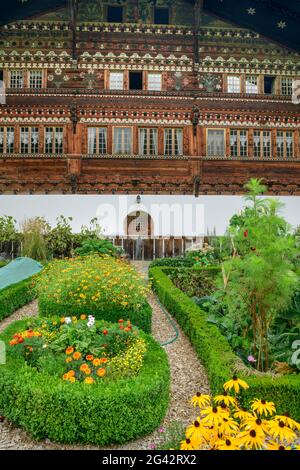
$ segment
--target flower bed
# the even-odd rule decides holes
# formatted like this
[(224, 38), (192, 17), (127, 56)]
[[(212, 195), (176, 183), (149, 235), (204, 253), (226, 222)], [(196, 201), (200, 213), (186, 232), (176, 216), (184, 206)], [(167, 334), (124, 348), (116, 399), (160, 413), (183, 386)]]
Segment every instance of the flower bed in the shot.
[[(216, 326), (206, 321), (206, 313), (202, 310), (184, 293), (176, 287), (168, 276), (170, 269), (156, 267), (150, 270), (150, 277), (156, 292), (160, 300), (177, 320), (180, 325), (190, 339), (201, 361), (206, 368), (212, 392), (216, 393), (235, 371), (240, 368), (240, 363), (227, 341)], [(283, 413), (288, 412), (295, 419), (300, 420), (299, 398), (300, 380), (299, 375), (286, 375), (278, 376), (263, 374), (255, 375), (254, 371), (250, 371), (247, 380), (251, 388), (241, 395), (241, 403), (249, 405), (250, 401), (260, 396), (268, 400), (276, 401), (278, 412)], [(241, 376), (248, 376), (248, 370), (244, 366)]]
[(11, 315), (16, 310), (22, 307), (31, 301), (36, 297), (36, 293), (34, 287), (35, 283), (32, 277), (16, 284), (14, 284), (4, 289), (0, 290), (0, 320), (1, 320)]
[(87, 443), (101, 445), (125, 442), (144, 435), (155, 429), (163, 419), (167, 409), (169, 398), (169, 369), (166, 354), (156, 342), (148, 335), (122, 320), (116, 324), (98, 321), (91, 317), (79, 319), (75, 317), (62, 319), (58, 317), (49, 319), (42, 318), (22, 320), (11, 324), (0, 337), (7, 343), (7, 363), (1, 367), (0, 384), (0, 413), (16, 425), (26, 429), (36, 440), (45, 438), (64, 443)]
[(151, 332), (151, 321), (152, 311), (147, 301), (148, 288), (135, 270), (123, 261), (107, 256), (92, 255), (80, 258), (70, 259), (62, 261), (55, 260), (46, 267), (39, 279), (38, 285), (39, 301), (39, 311), (42, 316), (68, 316), (85, 314), (94, 316), (98, 319), (103, 319), (114, 322), (121, 318), (128, 320), (146, 332)]

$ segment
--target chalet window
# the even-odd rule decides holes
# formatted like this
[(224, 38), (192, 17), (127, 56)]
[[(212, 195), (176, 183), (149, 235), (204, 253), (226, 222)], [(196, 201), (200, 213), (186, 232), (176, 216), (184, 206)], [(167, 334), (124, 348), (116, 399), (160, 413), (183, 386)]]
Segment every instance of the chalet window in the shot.
[(267, 94), (275, 94), (275, 89), (276, 77), (274, 76), (264, 76), (264, 93)]
[(39, 151), (39, 131), (38, 127), (21, 127), (20, 132), (20, 152), (23, 153), (38, 153)]
[(114, 128), (113, 137), (113, 153), (116, 154), (131, 154), (132, 152), (132, 129), (130, 128), (123, 127), (121, 128)]
[(161, 74), (153, 73), (148, 73), (148, 90), (151, 91), (161, 91), (162, 89), (162, 76)]
[(277, 157), (282, 158), (292, 158), (294, 155), (293, 133), (292, 131), (277, 131), (276, 140)]
[(284, 77), (281, 80), (281, 94), (291, 96), (293, 93), (293, 80), (292, 78)]
[(43, 72), (41, 71), (30, 71), (29, 74), (29, 86), (30, 88), (41, 89), (43, 84)]
[(239, 76), (228, 76), (227, 79), (227, 89), (228, 93), (240, 93), (241, 89), (241, 80)]
[(245, 92), (249, 94), (257, 94), (258, 92), (258, 77), (256, 76), (246, 76), (245, 83)]
[(63, 128), (61, 127), (46, 127), (45, 132), (45, 153), (54, 154), (62, 154), (63, 152)]
[(132, 90), (142, 90), (143, 88), (143, 72), (129, 72), (129, 89)]
[(169, 8), (158, 7), (154, 7), (154, 24), (166, 25), (170, 23), (170, 12)]
[(158, 153), (158, 148), (157, 129), (153, 128), (145, 128), (139, 130), (139, 153), (142, 155), (157, 155)]
[(239, 157), (246, 157), (248, 154), (248, 131), (244, 130), (231, 130), (230, 133), (230, 140), (231, 156)]
[(114, 23), (122, 23), (123, 21), (123, 7), (119, 6), (112, 6), (108, 5), (107, 8), (107, 22)]
[(91, 154), (106, 154), (107, 152), (107, 130), (106, 128), (96, 127), (91, 127), (89, 128), (88, 129), (88, 153)]
[(24, 76), (23, 71), (20, 70), (10, 71), (10, 88), (22, 88), (24, 85)]
[(164, 132), (164, 154), (169, 156), (176, 155), (182, 155), (183, 153), (183, 134), (182, 129), (165, 129)]
[(124, 88), (124, 76), (123, 72), (111, 72), (109, 78), (109, 88), (112, 90), (123, 90)]
[(267, 158), (271, 157), (271, 132), (269, 131), (254, 131), (254, 157), (261, 158)]
[(207, 155), (210, 156), (224, 156), (225, 154), (225, 134), (224, 130), (215, 130), (209, 129), (207, 132)]
[(9, 153), (13, 153), (14, 151), (14, 128), (12, 127), (0, 127), (0, 153), (5, 153), (3, 154)]

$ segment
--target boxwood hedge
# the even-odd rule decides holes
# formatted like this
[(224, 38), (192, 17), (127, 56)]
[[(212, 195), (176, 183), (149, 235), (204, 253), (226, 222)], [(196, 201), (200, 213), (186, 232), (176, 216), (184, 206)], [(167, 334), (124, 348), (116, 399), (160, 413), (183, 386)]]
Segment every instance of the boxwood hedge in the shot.
[(36, 292), (34, 286), (34, 278), (32, 277), (12, 285), (0, 290), (0, 320), (1, 320), (11, 315), (14, 311), (32, 301), (36, 296)]
[[(199, 308), (191, 299), (174, 285), (167, 274), (171, 269), (155, 267), (150, 270), (150, 276), (155, 290), (160, 300), (176, 319), (189, 338), (196, 351), (199, 358), (206, 369), (212, 392), (217, 393), (221, 391), (223, 383), (231, 378), (238, 364), (238, 359), (227, 340), (216, 326), (206, 321), (206, 313)], [(240, 396), (242, 404), (248, 405), (252, 399), (257, 398), (271, 400), (276, 404), (277, 412), (282, 413), (288, 412), (295, 419), (300, 420), (300, 375), (295, 374), (291, 375), (274, 376), (266, 374), (260, 376), (244, 372), (238, 375), (243, 376), (251, 387)]]
[[(148, 335), (144, 335), (148, 346), (143, 366), (138, 376), (128, 379), (121, 379), (115, 382), (98, 383), (91, 385), (80, 383), (70, 384), (57, 377), (42, 373), (26, 365), (22, 358), (18, 360), (13, 359), (7, 346), (7, 360), (6, 365), (0, 365), (0, 413), (17, 426), (24, 428), (37, 440), (46, 438), (63, 443), (78, 443), (104, 445), (115, 443), (123, 443), (148, 434), (159, 426), (163, 419), (168, 408), (170, 376), (168, 361), (165, 351)], [(26, 329), (26, 319), (14, 323), (3, 332), (0, 339), (7, 341), (18, 331)]]

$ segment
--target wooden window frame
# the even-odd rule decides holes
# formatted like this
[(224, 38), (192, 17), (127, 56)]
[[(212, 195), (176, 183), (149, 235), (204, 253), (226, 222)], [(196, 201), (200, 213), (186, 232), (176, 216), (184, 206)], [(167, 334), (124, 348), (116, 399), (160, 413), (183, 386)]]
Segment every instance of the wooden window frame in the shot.
[[(249, 152), (249, 134), (248, 129), (233, 129), (231, 128), (229, 133), (230, 145), (230, 152), (231, 156), (243, 158), (245, 158), (248, 156)], [(232, 147), (231, 142), (231, 134), (232, 132), (236, 132), (237, 134), (237, 154), (235, 155), (232, 154), (231, 147)], [(241, 148), (242, 150), (243, 146), (241, 146), (241, 134), (242, 132), (246, 133), (246, 140), (247, 144), (246, 149), (246, 155), (243, 155), (241, 151)]]
[[(226, 129), (222, 128), (206, 128), (206, 155), (212, 157), (221, 156), (225, 157), (226, 155)], [(209, 132), (211, 131), (223, 131), (224, 137), (224, 143), (223, 154), (221, 155), (209, 155), (208, 148), (209, 142), (208, 144), (208, 140)]]
[[(158, 143), (159, 145), (158, 138), (158, 128), (156, 127), (139, 127), (138, 130), (138, 141), (139, 139), (138, 145), (139, 151), (139, 155), (158, 155)], [(145, 154), (142, 148), (141, 150), (140, 139), (140, 134), (142, 130), (146, 130), (147, 136), (147, 145), (146, 143), (147, 148), (147, 152)], [(155, 130), (156, 132), (156, 146), (157, 150), (156, 152), (151, 151), (150, 136), (150, 132), (151, 130)]]
[[(59, 155), (63, 155), (64, 153), (64, 144), (65, 130), (63, 126), (59, 126), (52, 125), (50, 126), (45, 126), (44, 131), (44, 153), (46, 154)], [(46, 139), (47, 129), (52, 129), (52, 151), (50, 152), (46, 151)], [(62, 129), (62, 150), (60, 151), (56, 151), (56, 133), (57, 129)]]
[[(6, 125), (0, 125), (0, 128), (3, 129), (3, 152), (0, 152), (0, 154), (11, 154), (15, 153), (16, 135), (16, 130), (14, 126)], [(13, 143), (13, 147), (12, 151), (7, 151), (7, 139), (8, 129), (13, 129), (13, 136), (14, 134)]]
[[(39, 127), (34, 125), (29, 126), (27, 125), (21, 125), (19, 128), (19, 152), (22, 154), (38, 154), (39, 152), (40, 137), (39, 132)], [(26, 152), (22, 151), (22, 143), (21, 141), (22, 129), (28, 129), (28, 151)], [(37, 130), (38, 141), (37, 144), (37, 150), (32, 150), (32, 131), (33, 129)]]
[[(279, 158), (287, 159), (287, 160), (295, 158), (295, 132), (290, 130), (276, 130), (276, 156)], [(283, 135), (283, 155), (280, 155), (278, 151), (278, 133), (282, 133)], [(287, 141), (287, 133), (290, 133), (292, 138), (292, 155), (288, 155), (287, 148), (288, 150)]]
[[(115, 155), (132, 155), (133, 153), (134, 144), (133, 140), (134, 136), (134, 130), (133, 126), (124, 126), (120, 125), (118, 126), (113, 126), (112, 129), (112, 154)], [(130, 152), (123, 152), (125, 151), (117, 152), (115, 150), (115, 130), (117, 129), (130, 129), (131, 131), (131, 145)], [(122, 151), (124, 148), (124, 134), (122, 139), (123, 141), (121, 145), (122, 145)]]
[[(108, 130), (107, 126), (88, 126), (87, 131), (87, 153), (90, 155), (104, 155), (108, 153)], [(89, 129), (96, 129), (96, 152), (90, 152), (89, 149)], [(100, 133), (100, 129), (106, 130), (105, 131), (105, 142), (106, 140), (105, 146), (105, 150), (104, 152), (100, 152), (100, 139), (99, 141)]]
[[(272, 131), (270, 130), (268, 130), (254, 129), (253, 136), (253, 154), (254, 158), (267, 159), (271, 158), (272, 156)], [(260, 154), (259, 156), (255, 155), (255, 145), (254, 140), (256, 131), (260, 133)], [(269, 140), (270, 144), (269, 146), (270, 152), (269, 150), (269, 155), (265, 155), (264, 153), (265, 149), (263, 140), (264, 138), (264, 133), (268, 133), (270, 138)]]
[[(184, 145), (183, 141), (184, 135), (184, 131), (182, 127), (167, 127), (163, 128), (163, 139), (164, 137), (163, 143), (164, 155), (171, 156), (182, 156), (184, 153)], [(182, 147), (181, 152), (176, 153), (175, 142), (175, 130), (176, 132), (179, 130), (181, 131), (182, 141)], [(171, 148), (172, 146), (172, 151), (171, 153), (167, 153), (165, 152), (166, 146), (166, 131), (170, 131), (171, 130), (172, 132), (172, 141)]]

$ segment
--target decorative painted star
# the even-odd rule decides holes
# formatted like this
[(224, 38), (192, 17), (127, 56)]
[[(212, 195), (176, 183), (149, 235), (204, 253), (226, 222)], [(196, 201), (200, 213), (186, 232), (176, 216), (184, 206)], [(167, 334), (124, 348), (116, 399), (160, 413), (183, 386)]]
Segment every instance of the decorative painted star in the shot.
[(248, 14), (251, 15), (255, 15), (256, 13), (256, 9), (254, 8), (248, 8), (247, 11)]
[(277, 23), (278, 28), (283, 29), (287, 27), (287, 26), (286, 22), (282, 21), (281, 21)]

